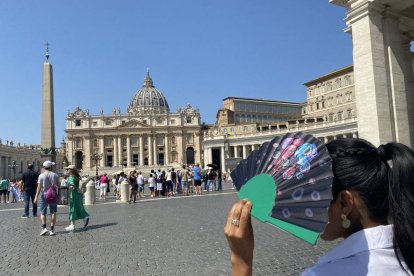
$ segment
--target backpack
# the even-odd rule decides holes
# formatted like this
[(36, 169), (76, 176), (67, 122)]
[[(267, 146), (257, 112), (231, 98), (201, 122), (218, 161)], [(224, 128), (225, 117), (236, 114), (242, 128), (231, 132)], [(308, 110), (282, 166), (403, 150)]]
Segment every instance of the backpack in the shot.
[(46, 203), (53, 203), (57, 202), (59, 198), (58, 195), (56, 188), (55, 189), (54, 185), (51, 185), (48, 189), (44, 194), (44, 196)]

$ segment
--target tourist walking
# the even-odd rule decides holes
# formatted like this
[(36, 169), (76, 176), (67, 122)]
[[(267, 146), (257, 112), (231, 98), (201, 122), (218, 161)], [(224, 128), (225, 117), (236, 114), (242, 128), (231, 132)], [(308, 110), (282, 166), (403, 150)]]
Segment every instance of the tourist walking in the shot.
[(155, 180), (153, 176), (155, 176), (151, 173), (149, 178), (148, 180), (150, 192), (150, 197), (154, 197), (154, 192)]
[(189, 174), (188, 170), (187, 170), (185, 165), (183, 165), (179, 175), (181, 179), (181, 184), (182, 190), (184, 195), (187, 196), (189, 195), (188, 182), (188, 178)]
[(143, 198), (144, 196), (144, 177), (141, 171), (138, 174), (137, 180), (138, 186), (138, 192), (139, 194), (138, 193), (139, 198)]
[(129, 202), (130, 204), (133, 198), (133, 203), (137, 202), (136, 201), (138, 191), (138, 187), (137, 178), (134, 172), (132, 171), (131, 170), (129, 178), (130, 190), (130, 195)]
[(167, 192), (168, 196), (172, 196), (173, 195), (173, 191), (172, 174), (171, 169), (168, 169), (168, 171), (166, 175), (166, 184)]
[(158, 169), (158, 172), (156, 174), (156, 181), (157, 185), (156, 190), (156, 195), (160, 196), (162, 192), (163, 188), (163, 175), (160, 169)]
[(79, 187), (80, 177), (75, 165), (70, 165), (66, 168), (68, 171), (68, 182), (71, 192), (70, 191), (69, 211), (69, 215), (70, 225), (64, 229), (68, 231), (75, 231), (75, 221), (81, 219), (83, 220), (85, 229), (89, 223), (89, 215), (84, 208), (82, 187)]
[(106, 200), (106, 196), (107, 190), (109, 184), (109, 180), (106, 173), (100, 177), (100, 199)]
[(16, 179), (12, 179), (10, 182), (9, 190), (11, 195), (12, 195), (12, 199), (11, 203), (17, 203), (17, 201), (19, 197), (17, 191), (18, 191), (17, 188), (17, 181)]
[(199, 164), (196, 164), (194, 168), (192, 170), (193, 177), (194, 181), (194, 185), (196, 188), (196, 193), (197, 195), (201, 195), (201, 181), (202, 183), (201, 169), (199, 168)]
[(25, 205), (24, 206), (24, 213), (22, 217), (20, 218), (28, 218), (29, 216), (29, 210), (30, 200), (32, 203), (32, 211), (33, 217), (37, 217), (37, 204), (33, 202), (36, 194), (38, 178), (39, 178), (39, 174), (33, 170), (34, 166), (33, 164), (29, 164), (28, 167), (27, 171), (23, 173), (22, 179), (24, 196)]
[(209, 193), (210, 192), (214, 191), (214, 185), (215, 173), (211, 168), (207, 175), (208, 179), (207, 181), (208, 185), (207, 184), (208, 188)]
[[(0, 202), (6, 203), (6, 196), (8, 191), (9, 181), (2, 176), (0, 180), (0, 193), (1, 199), (0, 197)], [(9, 203), (8, 200), (7, 203)]]
[[(51, 237), (55, 235), (54, 231), (54, 227), (56, 222), (57, 204), (57, 191), (59, 183), (59, 178), (57, 174), (52, 171), (52, 166), (56, 164), (48, 160), (43, 163), (44, 172), (39, 175), (37, 188), (35, 197), (33, 201), (34, 204), (37, 204), (39, 197), (40, 199), (40, 206), (42, 229), (40, 235), (42, 236), (47, 234), (48, 232)], [(46, 229), (47, 217), (46, 219), (47, 211), (48, 206), (51, 216), (50, 230)], [(50, 198), (46, 202), (45, 193), (52, 194), (52, 196), (54, 191), (56, 194), (56, 199)]]
[(217, 191), (222, 191), (222, 171), (220, 170), (218, 170), (217, 177)]

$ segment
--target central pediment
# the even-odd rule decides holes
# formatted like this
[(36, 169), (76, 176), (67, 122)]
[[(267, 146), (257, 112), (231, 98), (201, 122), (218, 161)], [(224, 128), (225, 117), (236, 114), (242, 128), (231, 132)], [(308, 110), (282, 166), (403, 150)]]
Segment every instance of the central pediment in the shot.
[(132, 120), (129, 121), (117, 127), (118, 128), (124, 128), (141, 127), (149, 127), (149, 125), (145, 123), (141, 122), (137, 120), (132, 119)]

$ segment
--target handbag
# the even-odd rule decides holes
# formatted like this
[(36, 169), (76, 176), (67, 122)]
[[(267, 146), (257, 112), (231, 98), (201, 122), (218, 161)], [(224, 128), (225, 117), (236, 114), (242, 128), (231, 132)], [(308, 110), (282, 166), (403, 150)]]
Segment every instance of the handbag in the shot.
[(44, 194), (44, 196), (46, 203), (56, 203), (58, 200), (59, 199), (57, 191), (54, 185), (51, 185)]

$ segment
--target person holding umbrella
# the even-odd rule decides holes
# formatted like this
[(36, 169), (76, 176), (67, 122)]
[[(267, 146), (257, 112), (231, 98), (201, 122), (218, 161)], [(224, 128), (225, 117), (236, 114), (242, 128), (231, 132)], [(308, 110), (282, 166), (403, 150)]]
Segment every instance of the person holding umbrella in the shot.
[(71, 223), (65, 230), (70, 231), (75, 231), (75, 221), (83, 218), (84, 224), (84, 228), (86, 228), (89, 222), (89, 215), (86, 211), (84, 207), (83, 200), (83, 194), (81, 189), (79, 186), (80, 176), (74, 164), (69, 166), (65, 168), (68, 170), (68, 176), (69, 174), (68, 182), (71, 192), (69, 208), (69, 219)]

